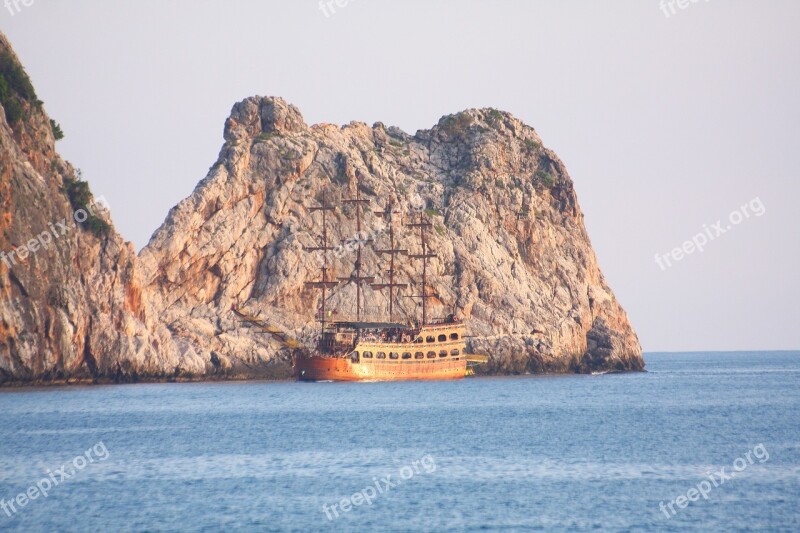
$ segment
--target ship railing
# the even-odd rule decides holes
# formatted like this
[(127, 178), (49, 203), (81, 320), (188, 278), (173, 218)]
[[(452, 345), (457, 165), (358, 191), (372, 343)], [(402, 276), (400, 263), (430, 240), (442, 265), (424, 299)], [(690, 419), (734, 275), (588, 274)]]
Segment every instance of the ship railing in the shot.
[(438, 325), (453, 324), (457, 324), (461, 323), (461, 320), (451, 314), (450, 316), (446, 317), (435, 318), (428, 321), (427, 325)]

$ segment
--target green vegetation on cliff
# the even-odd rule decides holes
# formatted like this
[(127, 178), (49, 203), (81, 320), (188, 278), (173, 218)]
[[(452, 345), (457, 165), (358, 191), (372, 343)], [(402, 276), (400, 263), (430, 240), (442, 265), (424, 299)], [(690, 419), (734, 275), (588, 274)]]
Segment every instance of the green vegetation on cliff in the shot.
[[(79, 173), (78, 178), (64, 178), (64, 190), (68, 195), (72, 208), (76, 211), (80, 209), (88, 210), (87, 207), (93, 205), (94, 199), (87, 182), (82, 180)], [(88, 218), (83, 223), (84, 227), (98, 237), (106, 235), (111, 227), (102, 219), (92, 214), (88, 214)]]
[(14, 125), (23, 118), (24, 112), (20, 99), (34, 105), (40, 105), (33, 87), (22, 66), (17, 63), (8, 51), (1, 51), (0, 56), (0, 101), (5, 111), (6, 118), (10, 125)]

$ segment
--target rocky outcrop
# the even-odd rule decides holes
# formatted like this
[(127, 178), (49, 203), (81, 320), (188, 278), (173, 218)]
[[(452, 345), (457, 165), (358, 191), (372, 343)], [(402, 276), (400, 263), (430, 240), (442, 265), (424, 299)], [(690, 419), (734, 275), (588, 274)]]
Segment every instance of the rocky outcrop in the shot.
[[(310, 344), (318, 327), (313, 318), (321, 297), (303, 284), (319, 277), (321, 257), (302, 248), (319, 244), (320, 217), (308, 209), (325, 198), (341, 206), (330, 217), (331, 242), (348, 242), (356, 233), (353, 208), (340, 202), (359, 193), (370, 202), (360, 237), (365, 242), (364, 273), (382, 277), (387, 258), (375, 254), (374, 246), (386, 247), (388, 220), (372, 212), (391, 205), (399, 247), (419, 252), (418, 238), (401, 224), (424, 215), (430, 220), (429, 247), (438, 257), (430, 262), (430, 315), (436, 317), (454, 312), (466, 321), (472, 350), (492, 356), (484, 373), (573, 372), (643, 369), (642, 350), (625, 314), (600, 273), (567, 170), (534, 130), (508, 114), (492, 109), (470, 110), (442, 118), (434, 128), (411, 135), (383, 124), (307, 125), (298, 110), (279, 98), (253, 97), (236, 104), (224, 127), (224, 144), (215, 163), (190, 196), (174, 207), (138, 257), (114, 229), (108, 212), (96, 202), (79, 172), (55, 153), (56, 127), (50, 121), (5, 38), (0, 35), (0, 155), (0, 352), (0, 383), (39, 380), (115, 380), (254, 377), (279, 378), (290, 376), (290, 353), (269, 336), (241, 323), (231, 312), (232, 305), (259, 316)], [(354, 314), (355, 288), (345, 284), (336, 289), (327, 304), (340, 317)], [(345, 277), (354, 269), (350, 243), (327, 254), (334, 275)], [(364, 305), (372, 316), (386, 318), (387, 294), (365, 289)], [(397, 299), (398, 319), (415, 320), (419, 314), (414, 288)], [(398, 278), (417, 279), (417, 265), (400, 257)]]
[[(341, 207), (329, 217), (332, 241), (339, 244), (356, 234), (354, 211), (340, 200), (360, 194), (371, 201), (361, 237), (375, 241), (364, 248), (364, 273), (381, 276), (387, 262), (372, 249), (386, 246), (386, 219), (372, 212), (389, 206), (399, 213), (394, 222), (400, 248), (419, 252), (418, 236), (400, 224), (424, 214), (433, 224), (428, 243), (438, 257), (431, 262), (431, 316), (442, 316), (453, 311), (467, 322), (472, 349), (492, 356), (484, 371), (493, 373), (576, 372), (643, 369), (641, 348), (626, 315), (603, 278), (585, 230), (573, 187), (564, 165), (532, 129), (510, 115), (493, 109), (470, 110), (442, 118), (434, 128), (411, 135), (383, 124), (306, 125), (298, 109), (279, 98), (253, 96), (235, 105), (224, 129), (224, 145), (215, 164), (190, 196), (175, 207), (140, 255), (146, 285), (160, 296), (161, 317), (175, 335), (217, 368), (241, 365), (255, 367), (286, 361), (287, 354), (275, 341), (238, 324), (230, 311), (232, 305), (261, 316), (302, 339), (311, 339), (318, 327), (313, 320), (321, 295), (304, 287), (304, 281), (319, 278), (320, 256), (304, 252), (303, 246), (319, 245), (320, 217), (309, 211), (323, 196)], [(355, 287), (342, 284), (327, 301), (340, 317), (355, 314)], [(335, 250), (328, 257), (335, 276), (346, 277), (352, 273), (354, 256), (346, 250)], [(386, 318), (387, 294), (365, 288), (364, 302), (370, 315)], [(398, 301), (400, 317), (412, 321), (420, 316), (415, 299), (401, 297)], [(400, 260), (400, 278), (418, 279), (418, 265)]]
[(14, 381), (113, 378), (124, 380), (199, 372), (205, 367), (200, 358), (178, 353), (169, 331), (159, 323), (159, 315), (139, 277), (138, 259), (131, 243), (124, 242), (111, 225), (107, 203), (97, 202), (77, 170), (55, 153), (55, 130), (6, 39), (0, 34), (0, 93), (3, 109), (0, 113), (0, 290), (0, 382)]

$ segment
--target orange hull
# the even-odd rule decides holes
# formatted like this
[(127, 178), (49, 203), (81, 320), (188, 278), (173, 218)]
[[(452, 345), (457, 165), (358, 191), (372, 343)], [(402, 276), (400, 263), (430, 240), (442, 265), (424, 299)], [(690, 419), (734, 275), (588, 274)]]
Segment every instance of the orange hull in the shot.
[(414, 380), (448, 380), (465, 378), (467, 359), (461, 358), (412, 360), (363, 360), (354, 363), (349, 357), (304, 356), (296, 357), (295, 364), (295, 375), (298, 380), (307, 381), (391, 381)]

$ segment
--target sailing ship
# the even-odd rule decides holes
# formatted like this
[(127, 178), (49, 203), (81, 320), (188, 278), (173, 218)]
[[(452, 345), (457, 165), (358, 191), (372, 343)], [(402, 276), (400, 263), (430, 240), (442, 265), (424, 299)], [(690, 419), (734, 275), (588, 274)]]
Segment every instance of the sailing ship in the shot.
[[(423, 214), (405, 225), (412, 230), (419, 230), (420, 253), (413, 253), (396, 247), (391, 205), (376, 213), (387, 218), (389, 226), (389, 248), (375, 249), (376, 254), (388, 256), (389, 264), (386, 281), (377, 283), (374, 276), (362, 275), (362, 247), (373, 241), (358, 239), (355, 251), (356, 258), (353, 271), (349, 277), (331, 278), (328, 258), (329, 252), (336, 249), (328, 243), (327, 214), (337, 208), (328, 203), (323, 192), (321, 204), (311, 207), (309, 211), (322, 213), (321, 245), (303, 248), (308, 252), (323, 252), (320, 278), (306, 283), (306, 287), (321, 290), (321, 304), (316, 317), (320, 324), (320, 334), (315, 348), (311, 350), (296, 350), (292, 361), (296, 379), (306, 381), (357, 381), (438, 380), (459, 379), (470, 373), (472, 365), (488, 360), (487, 356), (466, 354), (465, 324), (453, 313), (443, 318), (428, 318), (427, 302), (431, 297), (428, 290), (428, 261), (437, 256), (428, 249), (426, 233), (432, 225)], [(394, 307), (395, 291), (407, 288), (409, 284), (396, 282), (396, 258), (401, 255), (421, 262), (420, 293), (411, 297), (421, 299), (421, 320), (414, 325), (396, 321)], [(334, 320), (327, 307), (328, 293), (341, 284), (354, 284), (356, 289), (356, 320)], [(373, 290), (388, 290), (389, 321), (372, 321), (362, 316), (362, 287), (368, 283)], [(361, 197), (357, 182), (355, 198), (345, 199), (342, 203), (354, 205), (357, 235), (361, 236), (362, 209), (370, 201)]]

